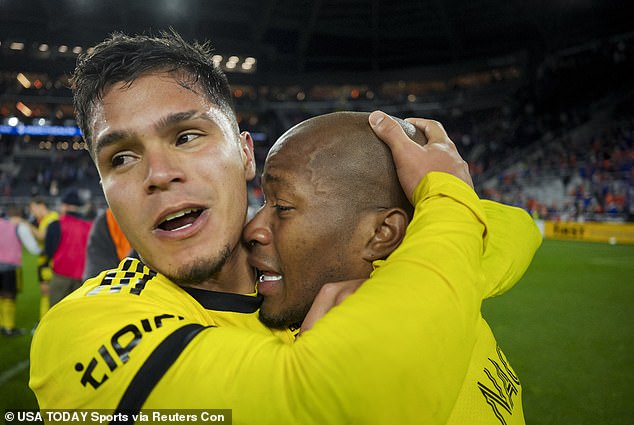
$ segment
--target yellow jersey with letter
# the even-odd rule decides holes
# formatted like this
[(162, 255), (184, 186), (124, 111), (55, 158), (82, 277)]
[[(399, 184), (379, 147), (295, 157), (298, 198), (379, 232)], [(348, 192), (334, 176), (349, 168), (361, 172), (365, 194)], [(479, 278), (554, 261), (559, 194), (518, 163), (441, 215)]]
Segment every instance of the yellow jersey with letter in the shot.
[[(470, 364), (457, 401), (447, 425), (524, 425), (521, 382), (519, 378), (499, 346), (487, 322), (480, 316), (477, 322), (477, 338), (472, 353)], [(542, 235), (531, 217), (524, 210), (489, 201), (481, 201), (489, 223), (489, 235), (487, 247), (483, 257), (483, 268), (486, 285), (482, 298), (497, 296), (509, 290), (522, 276), (528, 267), (542, 240)]]
[[(292, 345), (290, 331), (277, 336), (256, 321), (241, 317), (245, 312), (206, 310), (188, 292), (138, 262), (119, 268), (114, 274), (102, 273), (50, 310), (38, 327), (31, 348), (31, 385), (42, 409), (91, 408), (120, 412), (136, 409), (232, 409), (233, 424), (328, 423), (375, 424), (411, 423), (446, 424), (462, 392), (481, 333), (480, 303), (489, 289), (481, 264), (488, 240), (486, 213), (472, 189), (455, 177), (441, 173), (430, 173), (421, 182), (415, 193), (416, 211), (403, 242), (356, 293), (334, 308)], [(167, 368), (146, 388), (141, 387), (142, 397), (127, 397), (126, 388), (146, 381), (138, 378), (141, 370), (167, 360)]]

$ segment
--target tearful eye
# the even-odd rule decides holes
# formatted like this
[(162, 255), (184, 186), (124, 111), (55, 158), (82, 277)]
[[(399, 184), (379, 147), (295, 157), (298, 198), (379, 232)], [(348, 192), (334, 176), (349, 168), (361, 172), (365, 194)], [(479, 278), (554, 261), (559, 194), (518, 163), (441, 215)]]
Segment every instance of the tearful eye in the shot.
[(272, 205), (272, 207), (276, 212), (280, 216), (290, 212), (294, 210), (294, 207), (276, 204), (274, 205)]

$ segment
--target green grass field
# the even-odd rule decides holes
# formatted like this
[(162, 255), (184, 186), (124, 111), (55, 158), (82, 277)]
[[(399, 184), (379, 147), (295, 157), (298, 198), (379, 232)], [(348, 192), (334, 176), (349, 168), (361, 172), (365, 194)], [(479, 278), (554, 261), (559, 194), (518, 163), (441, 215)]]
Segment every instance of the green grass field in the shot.
[[(632, 424), (634, 419), (634, 392), (632, 388), (634, 343), (632, 328), (634, 321), (634, 246), (612, 246), (605, 244), (558, 241), (545, 241), (526, 275), (511, 292), (501, 297), (486, 301), (483, 310), (501, 345), (522, 380), (524, 395), (523, 400), (526, 422), (530, 425), (612, 425)], [(30, 334), (19, 337), (0, 337), (0, 413), (6, 408), (37, 408), (36, 399), (27, 387)], [(29, 258), (24, 288), (18, 299), (18, 326), (30, 329), (37, 319), (39, 304), (39, 295), (31, 262)]]
[(559, 241), (544, 241), (526, 275), (512, 291), (499, 298), (486, 301), (483, 311), (499, 342), (521, 379), (524, 393), (523, 402), (527, 424), (622, 425), (634, 423), (634, 391), (631, 380), (634, 376), (634, 335), (632, 331), (634, 320), (634, 246), (613, 246), (606, 244)]

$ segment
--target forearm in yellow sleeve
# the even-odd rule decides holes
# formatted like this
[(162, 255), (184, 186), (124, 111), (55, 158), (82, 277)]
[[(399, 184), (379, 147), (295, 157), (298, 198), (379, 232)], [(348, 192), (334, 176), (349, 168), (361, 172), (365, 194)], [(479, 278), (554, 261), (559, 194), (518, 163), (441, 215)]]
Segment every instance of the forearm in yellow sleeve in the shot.
[(416, 212), (403, 243), (358, 291), (329, 312), (293, 345), (284, 344), (273, 337), (267, 338), (238, 329), (212, 328), (200, 333), (159, 383), (148, 400), (146, 407), (178, 407), (233, 408), (233, 424), (275, 424), (284, 423), (320, 424), (329, 423), (379, 424), (410, 423), (445, 424), (463, 382), (475, 338), (483, 283), (480, 263), (484, 245), (485, 217), (476, 194), (461, 181), (447, 174), (430, 173), (416, 190)]
[(483, 298), (500, 295), (513, 287), (526, 271), (542, 241), (542, 236), (533, 219), (522, 209), (482, 199), (481, 203), (488, 220), (489, 237), (487, 247), (483, 257), (482, 264), (486, 286)]

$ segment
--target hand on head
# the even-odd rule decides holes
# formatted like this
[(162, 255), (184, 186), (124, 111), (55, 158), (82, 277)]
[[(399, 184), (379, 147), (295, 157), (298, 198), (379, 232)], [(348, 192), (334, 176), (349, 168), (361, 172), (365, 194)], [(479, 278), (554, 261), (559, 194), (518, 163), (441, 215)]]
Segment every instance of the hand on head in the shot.
[(472, 187), (473, 185), (467, 164), (459, 154), (454, 144), (449, 138), (441, 124), (436, 121), (418, 118), (409, 118), (405, 120), (411, 123), (424, 133), (429, 143), (422, 146), (409, 138), (398, 123), (390, 116), (380, 111), (375, 111), (369, 116), (369, 121), (373, 130), (380, 139), (390, 147), (401, 185), (410, 202), (415, 189), (423, 177), (430, 172), (443, 172), (451, 174), (459, 178)]

